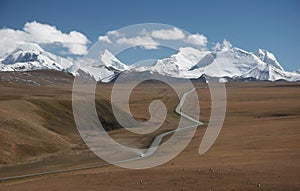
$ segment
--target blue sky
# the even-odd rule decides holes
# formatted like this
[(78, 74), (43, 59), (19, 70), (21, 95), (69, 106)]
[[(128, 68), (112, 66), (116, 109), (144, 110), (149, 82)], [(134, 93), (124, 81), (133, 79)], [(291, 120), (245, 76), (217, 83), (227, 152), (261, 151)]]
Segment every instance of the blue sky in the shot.
[(255, 0), (249, 1), (240, 0), (224, 1), (220, 0), (204, 1), (178, 1), (174, 0), (154, 1), (117, 1), (113, 0), (95, 1), (60, 1), (56, 0), (48, 1), (35, 1), (29, 0), (25, 1), (5, 0), (0, 0), (0, 28), (5, 28), (22, 29), (26, 22), (35, 21), (56, 26), (60, 30), (66, 33), (75, 30), (80, 32), (87, 36), (92, 44), (97, 41), (98, 35), (103, 35), (108, 31), (113, 30), (134, 24), (149, 22), (170, 24), (186, 30), (191, 33), (198, 33), (203, 34), (207, 37), (209, 42), (220, 42), (225, 38), (235, 46), (250, 51), (254, 51), (260, 48), (269, 50), (275, 54), (277, 58), (284, 68), (291, 71), (296, 69), (300, 69), (300, 62), (298, 58), (300, 53), (300, 1), (295, 0), (277, 1), (272, 1), (268, 0), (264, 1)]

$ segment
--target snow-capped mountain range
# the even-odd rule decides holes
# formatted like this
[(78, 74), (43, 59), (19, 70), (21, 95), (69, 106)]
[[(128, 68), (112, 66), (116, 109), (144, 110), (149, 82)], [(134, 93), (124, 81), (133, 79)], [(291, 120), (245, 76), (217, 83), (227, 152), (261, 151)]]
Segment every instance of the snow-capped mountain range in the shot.
[(16, 49), (2, 60), (0, 64), (0, 71), (25, 71), (32, 70), (47, 69), (51, 69), (63, 71), (72, 66), (73, 64), (72, 62), (67, 59), (61, 57), (45, 51), (37, 44), (32, 43), (28, 43), (26, 44), (22, 44)]
[(155, 73), (176, 78), (196, 79), (205, 76), (220, 78), (223, 82), (226, 79), (247, 79), (275, 81), (279, 80), (294, 81), (300, 81), (300, 75), (299, 71), (291, 72), (285, 71), (276, 59), (275, 55), (265, 50), (260, 49), (256, 52), (252, 53), (232, 46), (227, 40), (222, 43), (218, 43), (212, 50), (199, 50), (189, 47), (182, 47), (174, 54), (167, 58), (158, 60), (151, 66), (139, 66), (127, 65), (123, 63), (110, 52), (106, 50), (101, 53), (98, 61), (91, 61), (88, 65), (79, 61), (75, 63), (69, 60), (43, 50), (39, 45), (31, 43), (23, 44), (4, 58), (0, 60), (0, 71), (22, 71), (46, 69), (51, 69), (68, 72), (74, 75), (79, 75), (79, 69), (96, 80), (103, 82), (109, 82), (116, 78), (122, 72), (130, 73), (133, 72), (144, 72)]

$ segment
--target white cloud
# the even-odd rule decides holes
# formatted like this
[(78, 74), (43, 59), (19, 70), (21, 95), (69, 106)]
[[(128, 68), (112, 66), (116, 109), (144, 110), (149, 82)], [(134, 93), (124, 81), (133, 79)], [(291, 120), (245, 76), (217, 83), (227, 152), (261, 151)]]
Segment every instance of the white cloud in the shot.
[(112, 36), (119, 37), (120, 35), (121, 34), (117, 31), (113, 30), (114, 31), (109, 31), (108, 30), (107, 35)]
[(72, 54), (79, 55), (83, 55), (87, 54), (88, 50), (87, 52), (87, 46), (83, 44), (69, 43), (71, 44), (66, 44), (65, 46), (69, 49), (69, 53)]
[(111, 43), (111, 41), (108, 36), (99, 36), (98, 39), (100, 42), (104, 42)]
[(115, 39), (121, 36), (121, 35), (118, 31), (114, 30), (113, 31), (109, 31), (105, 34), (107, 35), (100, 36), (98, 37), (98, 41), (102, 42), (111, 43), (112, 43), (112, 39), (114, 41)]
[(184, 32), (179, 29), (174, 27), (173, 29), (167, 29), (155, 30), (151, 32), (151, 36), (158, 39), (167, 40), (179, 40), (185, 38)]
[(140, 33), (139, 34), (139, 35), (144, 36), (150, 36), (151, 35), (150, 32), (145, 29), (142, 29)]
[(0, 32), (0, 58), (4, 56), (6, 53), (10, 53), (11, 52), (19, 45), (24, 43), (24, 40), (27, 41), (30, 39), (30, 35), (27, 34), (22, 31), (15, 30), (11, 29), (1, 29)]
[(138, 37), (127, 38), (123, 37), (116, 40), (118, 41), (115, 41), (119, 44), (128, 44), (134, 46), (140, 46), (146, 49), (157, 49), (159, 45), (158, 43), (154, 41), (151, 37), (147, 36), (136, 36)]
[(24, 24), (23, 30), (6, 29), (0, 29), (0, 57), (12, 51), (20, 44), (28, 42), (36, 43), (41, 44), (47, 44), (60, 43), (63, 47), (67, 48), (70, 54), (83, 55), (87, 53), (87, 45), (89, 41), (86, 36), (81, 33), (76, 31), (72, 31), (68, 34), (62, 32), (55, 27), (47, 24), (42, 24), (35, 21)]
[(192, 44), (202, 46), (206, 46), (207, 42), (207, 38), (202, 34), (200, 34), (196, 33), (196, 34), (189, 35), (187, 39), (187, 42)]

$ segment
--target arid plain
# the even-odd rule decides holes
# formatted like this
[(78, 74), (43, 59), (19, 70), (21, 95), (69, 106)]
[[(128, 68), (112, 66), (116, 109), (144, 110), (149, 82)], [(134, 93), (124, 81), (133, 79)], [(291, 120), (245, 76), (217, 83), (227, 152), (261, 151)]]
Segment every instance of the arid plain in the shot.
[[(139, 170), (125, 169), (111, 165), (96, 168), (4, 181), (0, 182), (0, 190), (130, 190), (300, 190), (300, 86), (300, 82), (236, 82), (226, 83), (227, 97), (227, 110), (224, 125), (214, 145), (203, 155), (198, 154), (199, 146), (208, 124), (211, 110), (211, 102), (209, 89), (206, 83), (195, 82), (200, 103), (201, 111), (200, 119), (205, 124), (198, 128), (192, 140), (186, 149), (174, 159), (164, 164), (154, 168)], [(96, 164), (106, 164), (89, 150), (80, 137), (74, 121), (72, 109), (72, 87), (73, 77), (65, 73), (50, 71), (32, 71), (34, 72), (1, 73), (0, 98), (0, 178), (33, 173), (84, 167)], [(109, 100), (112, 84), (98, 84), (96, 92), (96, 99), (97, 111), (100, 119), (113, 138), (120, 142), (130, 139), (129, 146), (141, 148), (147, 148), (152, 141), (154, 136), (177, 127), (179, 117), (174, 111), (179, 99), (170, 87), (162, 83), (147, 82), (136, 87), (130, 98), (130, 109), (137, 120), (144, 121), (149, 118), (148, 107), (152, 99), (161, 99), (167, 107), (168, 112), (167, 119), (160, 129), (151, 134), (140, 136), (128, 132), (121, 128), (113, 116)]]

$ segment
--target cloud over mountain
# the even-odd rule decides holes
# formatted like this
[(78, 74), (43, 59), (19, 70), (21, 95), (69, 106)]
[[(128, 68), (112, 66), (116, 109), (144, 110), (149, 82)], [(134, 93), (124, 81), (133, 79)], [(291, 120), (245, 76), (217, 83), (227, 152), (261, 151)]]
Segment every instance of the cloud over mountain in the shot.
[(79, 32), (75, 31), (71, 31), (68, 33), (64, 33), (55, 27), (47, 24), (44, 24), (34, 21), (32, 22), (27, 22), (24, 26), (22, 30), (18, 30), (7, 28), (0, 29), (0, 55), (1, 57), (17, 48), (21, 44), (28, 43), (28, 42), (32, 43), (43, 44), (58, 44), (65, 48), (68, 50), (68, 54), (83, 55), (87, 53), (87, 45), (89, 42), (88, 38), (83, 34)]
[(119, 44), (126, 44), (134, 46), (140, 46), (146, 49), (157, 49), (157, 48), (159, 44), (150, 37), (148, 36), (135, 36), (137, 37), (128, 38), (124, 37), (117, 39), (116, 43), (117, 42)]
[(179, 29), (174, 27), (173, 29), (167, 29), (155, 30), (151, 32), (151, 36), (158, 39), (167, 40), (179, 40), (185, 38), (185, 34)]
[(140, 31), (131, 31), (130, 36), (127, 36), (121, 32), (117, 31), (109, 31), (104, 35), (98, 37), (99, 42), (111, 44), (115, 43), (119, 45), (125, 45), (138, 46), (148, 50), (153, 49), (158, 49), (159, 46), (166, 46), (169, 42), (173, 43), (177, 41), (185, 46), (194, 46), (200, 48), (206, 48), (207, 43), (208, 41), (206, 36), (202, 34), (197, 33), (195, 34), (191, 34), (185, 31), (175, 27), (170, 27), (159, 29), (153, 29), (151, 30), (141, 27)]
[(200, 34), (196, 33), (198, 34), (193, 34), (188, 36), (187, 41), (192, 44), (203, 46), (206, 46), (207, 42), (207, 38), (202, 34)]

